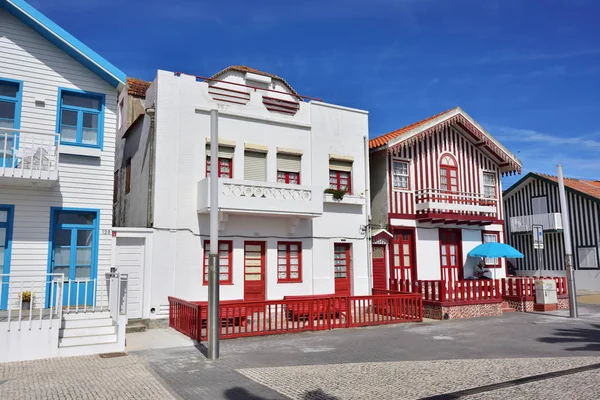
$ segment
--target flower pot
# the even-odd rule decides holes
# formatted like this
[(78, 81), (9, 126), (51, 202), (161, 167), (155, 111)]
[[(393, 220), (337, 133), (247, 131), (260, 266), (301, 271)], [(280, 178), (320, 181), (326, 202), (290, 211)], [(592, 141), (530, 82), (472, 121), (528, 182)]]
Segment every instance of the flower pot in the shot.
[(20, 309), (25, 310), (30, 310), (30, 303), (32, 302), (28, 301), (23, 301), (22, 304), (22, 308)]

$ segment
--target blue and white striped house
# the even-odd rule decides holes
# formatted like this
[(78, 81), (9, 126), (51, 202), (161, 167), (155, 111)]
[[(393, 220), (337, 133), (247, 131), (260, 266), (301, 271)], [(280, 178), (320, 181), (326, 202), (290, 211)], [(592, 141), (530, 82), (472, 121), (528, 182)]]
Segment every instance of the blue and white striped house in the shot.
[[(557, 177), (535, 173), (529, 173), (504, 192), (504, 204), (507, 238), (507, 242), (522, 252), (526, 257), (513, 261), (519, 275), (534, 275), (540, 272), (544, 276), (565, 276), (565, 256), (562, 218)], [(564, 179), (568, 207), (573, 251), (576, 285), (578, 290), (600, 290), (600, 259), (599, 255), (600, 233), (600, 181), (576, 179)], [(532, 236), (533, 225), (542, 225), (544, 233), (544, 250), (534, 250)]]
[[(69, 330), (69, 321), (59, 321), (61, 334), (50, 333), (56, 318), (68, 320), (67, 313), (73, 309), (84, 309), (86, 314), (108, 304), (105, 274), (110, 271), (112, 261), (112, 214), (113, 170), (118, 113), (117, 98), (126, 85), (125, 74), (23, 0), (0, 0), (0, 140), (0, 274), (0, 361), (39, 358), (96, 351), (82, 349), (102, 343), (96, 350), (105, 351), (117, 342), (117, 319), (95, 322), (102, 330), (89, 330), (84, 322), (78, 322), (76, 330)], [(23, 324), (34, 331), (44, 332), (48, 337), (18, 336)], [(104, 309), (95, 317), (107, 317)]]

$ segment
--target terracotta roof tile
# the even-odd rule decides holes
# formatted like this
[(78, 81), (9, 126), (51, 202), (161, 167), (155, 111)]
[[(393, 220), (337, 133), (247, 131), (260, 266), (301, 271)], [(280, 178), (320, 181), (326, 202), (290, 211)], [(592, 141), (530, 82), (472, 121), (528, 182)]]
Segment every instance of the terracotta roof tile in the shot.
[(282, 78), (276, 75), (258, 70), (250, 67), (239, 65), (232, 65), (220, 71), (209, 78), (210, 79), (215, 79), (229, 71), (248, 72), (270, 77), (274, 79), (280, 80), (292, 93), (298, 95), (298, 93), (293, 89), (289, 83)]
[(448, 113), (456, 109), (457, 108), (453, 108), (428, 118), (404, 127), (372, 139), (369, 142), (369, 148), (373, 149), (382, 146), (386, 144), (391, 140), (404, 134), (414, 129)]
[[(571, 178), (564, 178), (564, 182), (565, 186), (577, 191), (581, 192), (595, 198), (600, 199), (600, 181), (596, 180), (587, 180)], [(533, 174), (553, 181), (558, 183), (558, 178), (555, 176), (538, 173), (533, 173)]]
[(145, 97), (146, 92), (151, 84), (151, 82), (144, 81), (136, 78), (127, 77), (127, 82), (128, 94), (134, 96), (141, 97)]

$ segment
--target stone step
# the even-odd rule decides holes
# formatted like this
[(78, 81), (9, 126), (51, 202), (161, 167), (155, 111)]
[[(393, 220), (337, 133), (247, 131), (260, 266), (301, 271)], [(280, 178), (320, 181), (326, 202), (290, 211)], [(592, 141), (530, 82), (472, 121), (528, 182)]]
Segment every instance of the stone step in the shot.
[(59, 335), (60, 338), (65, 338), (87, 336), (92, 336), (113, 334), (116, 333), (116, 328), (113, 324), (109, 326), (91, 327), (61, 329)]
[(128, 324), (126, 327), (126, 333), (132, 333), (141, 332), (145, 332), (148, 328), (145, 324), (141, 323), (135, 323), (131, 324)]
[(111, 334), (97, 335), (85, 336), (71, 337), (59, 338), (59, 347), (68, 347), (75, 346), (92, 345), (110, 343), (117, 343), (117, 336), (115, 332)]
[(109, 317), (107, 318), (95, 318), (89, 319), (69, 320), (65, 320), (61, 321), (61, 329), (91, 328), (98, 327), (102, 327), (113, 326), (113, 320)]
[(502, 308), (502, 313), (506, 313), (515, 312), (517, 311), (513, 308), (509, 307), (507, 308)]

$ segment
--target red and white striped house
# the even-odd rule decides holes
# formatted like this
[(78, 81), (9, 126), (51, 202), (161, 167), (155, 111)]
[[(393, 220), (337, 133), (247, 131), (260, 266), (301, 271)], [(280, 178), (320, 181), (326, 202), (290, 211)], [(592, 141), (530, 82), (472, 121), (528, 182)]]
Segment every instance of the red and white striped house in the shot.
[[(370, 140), (370, 172), (372, 208), (372, 221), (376, 228), (387, 229), (389, 235), (379, 232), (373, 239), (373, 282), (376, 289), (390, 287), (390, 280), (438, 280), (455, 281), (470, 277), (479, 260), (468, 258), (467, 254), (471, 249), (485, 241), (505, 241), (500, 176), (521, 172), (521, 162), (459, 107), (458, 107)], [(505, 278), (504, 260), (488, 259), (487, 264), (495, 278)]]

